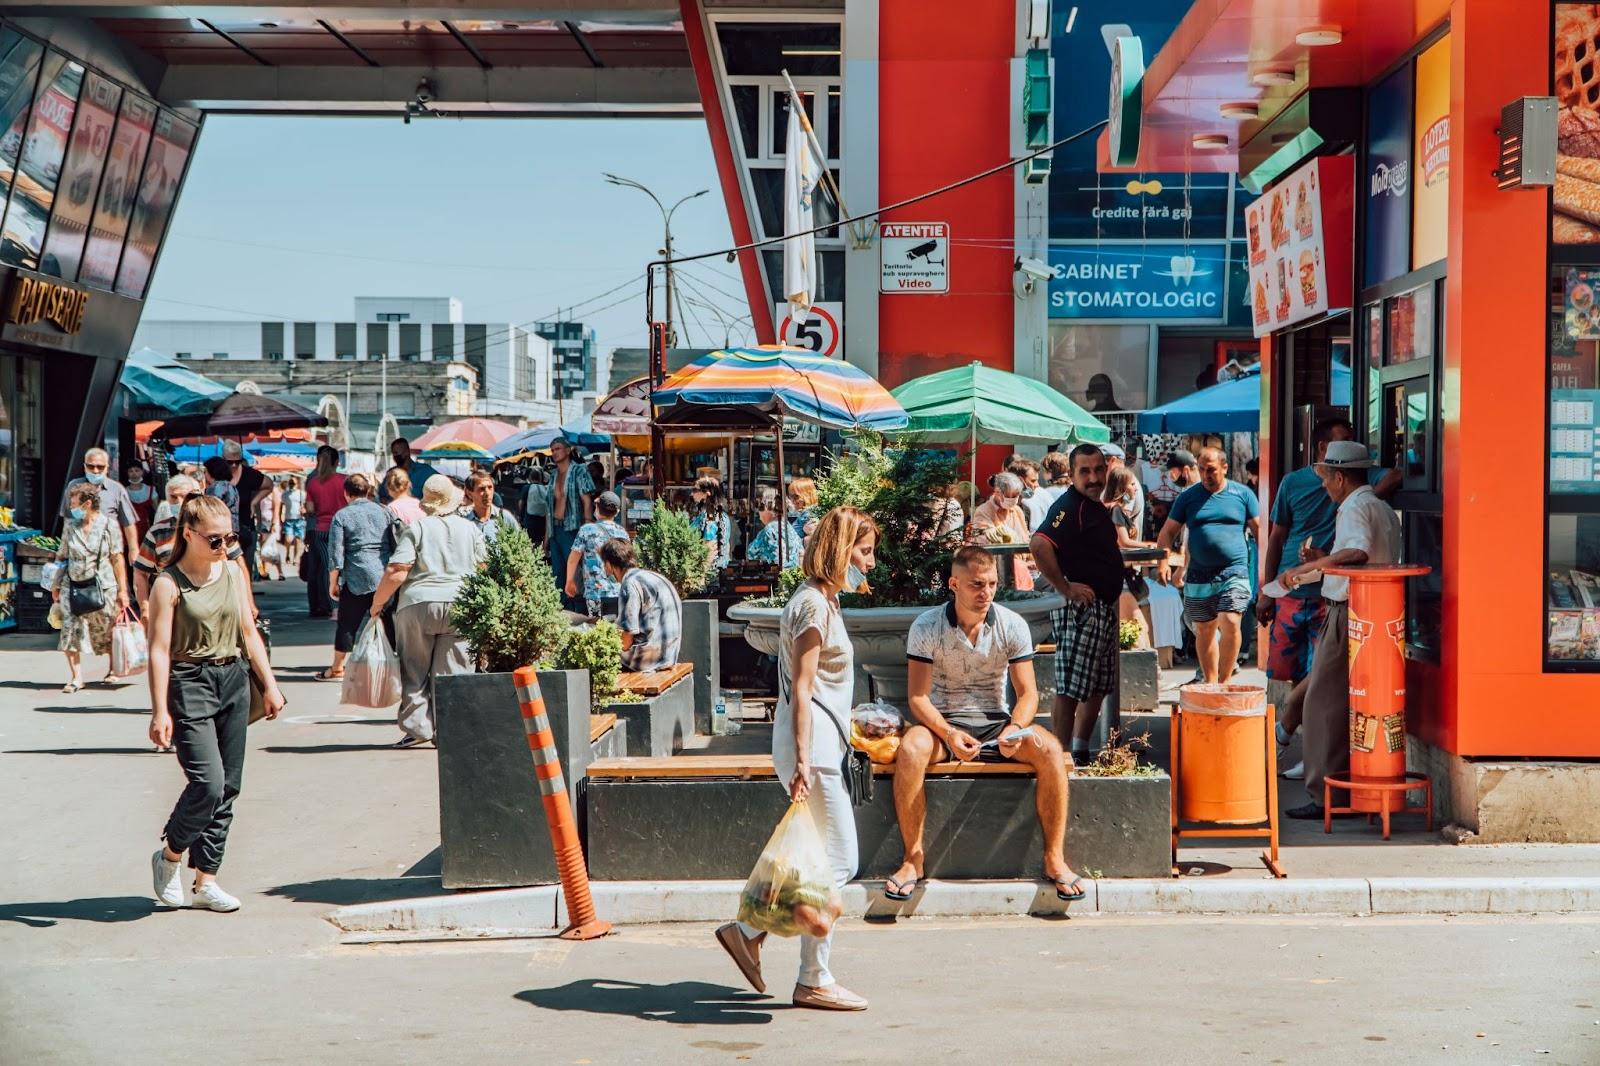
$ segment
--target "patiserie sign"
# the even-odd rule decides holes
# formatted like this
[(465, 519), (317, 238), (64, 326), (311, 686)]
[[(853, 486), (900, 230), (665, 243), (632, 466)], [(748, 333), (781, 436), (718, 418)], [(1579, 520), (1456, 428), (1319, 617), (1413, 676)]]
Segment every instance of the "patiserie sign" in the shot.
[(1051, 245), (1049, 253), (1053, 276), (1049, 284), (1049, 315), (1053, 318), (1094, 319), (1135, 318), (1221, 320), (1225, 314), (1226, 250), (1222, 243), (1203, 244), (1151, 244)]
[(942, 222), (912, 223), (881, 223), (878, 230), (880, 249), (880, 291), (886, 294), (909, 293), (947, 293), (949, 288), (949, 225)]
[(19, 277), (13, 286), (6, 308), (6, 320), (24, 327), (44, 320), (70, 336), (81, 330), (90, 293), (73, 287), (24, 275)]

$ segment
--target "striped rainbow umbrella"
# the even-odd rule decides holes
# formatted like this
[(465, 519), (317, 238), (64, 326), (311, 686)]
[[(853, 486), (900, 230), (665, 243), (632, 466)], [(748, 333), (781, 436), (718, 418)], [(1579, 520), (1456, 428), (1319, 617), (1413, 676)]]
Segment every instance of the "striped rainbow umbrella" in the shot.
[(458, 440), (436, 441), (429, 447), (416, 453), (418, 458), (428, 461), (457, 459), (464, 460), (490, 461), (495, 457), (486, 449), (470, 441)]
[(654, 393), (658, 424), (716, 427), (767, 426), (787, 417), (836, 429), (868, 428), (883, 431), (901, 430), (909, 423), (902, 407), (881, 384), (853, 364), (804, 350), (776, 345), (712, 351), (670, 375)]

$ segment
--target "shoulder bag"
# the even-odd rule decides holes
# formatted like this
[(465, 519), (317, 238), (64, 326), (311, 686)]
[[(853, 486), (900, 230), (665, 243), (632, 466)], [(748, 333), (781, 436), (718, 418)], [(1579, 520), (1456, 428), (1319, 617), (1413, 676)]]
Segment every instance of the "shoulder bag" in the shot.
[[(871, 760), (867, 753), (855, 749), (850, 742), (848, 732), (836, 716), (813, 693), (811, 700), (815, 708), (834, 725), (841, 738), (844, 751), (840, 773), (853, 806), (862, 806), (871, 802), (873, 797), (873, 773)], [(779, 673), (786, 700), (787, 698), (788, 678)]]
[(94, 568), (90, 578), (82, 581), (71, 579), (69, 570), (67, 601), (69, 613), (78, 618), (106, 610), (107, 604), (103, 588), (100, 583), (100, 565), (106, 557), (105, 538), (110, 525), (108, 519), (101, 527), (101, 535), (95, 559)]

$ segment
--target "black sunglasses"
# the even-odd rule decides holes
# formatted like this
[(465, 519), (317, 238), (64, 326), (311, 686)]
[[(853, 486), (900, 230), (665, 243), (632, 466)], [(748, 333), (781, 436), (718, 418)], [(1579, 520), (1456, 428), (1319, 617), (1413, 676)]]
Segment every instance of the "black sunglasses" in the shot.
[(239, 538), (237, 534), (230, 532), (222, 535), (214, 535), (196, 534), (203, 537), (210, 549), (215, 551), (225, 546), (230, 548), (238, 544)]

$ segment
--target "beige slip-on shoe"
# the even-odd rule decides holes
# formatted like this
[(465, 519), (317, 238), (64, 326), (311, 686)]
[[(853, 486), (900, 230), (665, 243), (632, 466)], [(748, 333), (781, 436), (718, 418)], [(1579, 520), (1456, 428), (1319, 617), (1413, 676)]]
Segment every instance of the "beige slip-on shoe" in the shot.
[(867, 1009), (869, 1001), (835, 983), (821, 988), (797, 984), (793, 990), (793, 1004), (798, 1007), (822, 1010), (843, 1011), (861, 1011)]
[(746, 980), (757, 992), (765, 993), (766, 987), (761, 973), (760, 958), (760, 949), (765, 937), (765, 933), (753, 939), (745, 938), (737, 922), (730, 922), (715, 930), (715, 937), (735, 963)]

